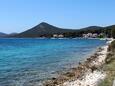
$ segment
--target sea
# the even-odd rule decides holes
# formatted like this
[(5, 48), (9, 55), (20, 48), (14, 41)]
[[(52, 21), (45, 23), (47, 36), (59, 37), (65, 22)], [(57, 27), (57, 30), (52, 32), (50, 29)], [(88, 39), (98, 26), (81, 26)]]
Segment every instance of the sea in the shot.
[(102, 46), (106, 44), (106, 42), (105, 40), (93, 39), (53, 39), (48, 39), (30, 38), (1, 38), (0, 41), (0, 86), (40, 86), (42, 82), (55, 76), (59, 74), (60, 72), (65, 71), (76, 66), (79, 62), (83, 61), (89, 56), (96, 51), (97, 48)]

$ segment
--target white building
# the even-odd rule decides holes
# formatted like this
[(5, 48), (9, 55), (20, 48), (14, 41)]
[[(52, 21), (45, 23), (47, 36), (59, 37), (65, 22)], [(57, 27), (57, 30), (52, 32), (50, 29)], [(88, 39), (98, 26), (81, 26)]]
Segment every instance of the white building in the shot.
[(86, 33), (88, 34), (83, 34), (83, 37), (86, 38), (95, 38), (99, 35), (97, 33), (91, 34), (93, 33)]
[(57, 35), (59, 34), (54, 34), (53, 37), (56, 38), (63, 38), (65, 36), (61, 34)]

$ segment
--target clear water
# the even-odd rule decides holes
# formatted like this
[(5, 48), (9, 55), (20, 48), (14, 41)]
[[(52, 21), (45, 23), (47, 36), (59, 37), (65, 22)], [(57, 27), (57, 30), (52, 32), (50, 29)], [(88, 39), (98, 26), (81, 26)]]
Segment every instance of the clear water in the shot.
[(51, 76), (56, 74), (57, 71), (61, 71), (72, 67), (74, 65), (72, 64), (76, 64), (80, 61), (86, 58), (87, 55), (95, 50), (96, 48), (105, 44), (105, 41), (101, 41), (96, 39), (0, 39), (0, 86), (39, 86), (40, 81), (44, 80)]

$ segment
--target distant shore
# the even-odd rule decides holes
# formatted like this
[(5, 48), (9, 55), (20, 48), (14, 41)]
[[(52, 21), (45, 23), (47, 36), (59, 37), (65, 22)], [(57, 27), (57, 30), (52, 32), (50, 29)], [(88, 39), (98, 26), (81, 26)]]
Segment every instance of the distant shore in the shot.
[(105, 38), (107, 37), (102, 38), (94, 37), (95, 38), (91, 37), (86, 37), (88, 38), (82, 37), (57, 37), (59, 38), (53, 37), (0, 37), (0, 39), (17, 39), (15, 38), (20, 39), (26, 39), (24, 38), (29, 39), (94, 39), (107, 40), (111, 40), (111, 38)]
[(88, 58), (87, 58), (85, 62), (81, 63), (79, 61), (79, 64), (77, 68), (75, 68), (69, 69), (71, 70), (63, 74), (58, 76), (59, 77), (53, 78), (51, 80), (47, 80), (43, 85), (44, 86), (97, 86), (99, 82), (105, 78), (106, 74), (105, 72), (101, 70), (102, 65), (106, 62), (105, 61), (107, 53), (108, 45), (114, 40), (110, 38), (110, 40), (108, 37), (107, 45), (101, 46), (103, 47), (98, 48), (96, 52)]

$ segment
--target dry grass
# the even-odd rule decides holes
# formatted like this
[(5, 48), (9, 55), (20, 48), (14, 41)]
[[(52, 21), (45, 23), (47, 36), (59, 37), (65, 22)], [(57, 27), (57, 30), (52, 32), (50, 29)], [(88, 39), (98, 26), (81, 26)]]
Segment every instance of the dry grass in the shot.
[(115, 78), (115, 60), (111, 61), (111, 63), (104, 65), (104, 69), (103, 67), (104, 71), (108, 72), (107, 73), (107, 77), (103, 80), (105, 81), (103, 81), (98, 85), (101, 86), (112, 86), (113, 82), (113, 81)]
[(111, 46), (110, 44), (108, 50), (109, 52), (105, 61), (106, 62), (103, 67), (103, 70), (106, 71), (107, 75), (105, 79), (98, 85), (101, 86), (112, 86), (113, 84), (113, 80), (115, 80), (115, 42), (114, 40), (111, 44)]

